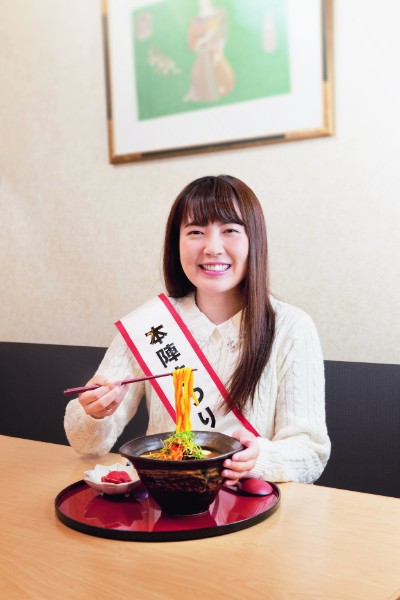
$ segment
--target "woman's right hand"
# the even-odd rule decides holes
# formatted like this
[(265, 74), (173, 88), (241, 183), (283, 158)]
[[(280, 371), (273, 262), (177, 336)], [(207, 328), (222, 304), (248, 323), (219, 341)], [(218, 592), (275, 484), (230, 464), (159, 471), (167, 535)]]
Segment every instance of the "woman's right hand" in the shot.
[(96, 375), (85, 384), (89, 386), (97, 384), (101, 386), (97, 389), (88, 391), (79, 394), (78, 399), (84, 410), (88, 415), (96, 419), (101, 419), (112, 415), (116, 410), (122, 401), (127, 391), (128, 386), (117, 386), (106, 378), (99, 375)]

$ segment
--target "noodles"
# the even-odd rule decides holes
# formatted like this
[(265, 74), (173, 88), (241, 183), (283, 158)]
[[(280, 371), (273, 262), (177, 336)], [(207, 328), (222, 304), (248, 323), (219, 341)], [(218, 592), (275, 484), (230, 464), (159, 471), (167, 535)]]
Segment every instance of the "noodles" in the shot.
[(182, 368), (173, 370), (173, 380), (175, 400), (176, 418), (176, 432), (168, 437), (163, 441), (163, 446), (160, 450), (147, 453), (144, 455), (154, 458), (166, 460), (183, 460), (204, 458), (205, 455), (200, 446), (196, 444), (196, 435), (190, 430), (192, 429), (190, 417), (191, 409), (191, 398), (197, 406), (199, 403), (194, 391), (193, 382), (193, 372), (191, 368)]
[(176, 432), (185, 431), (190, 431), (192, 428), (190, 417), (191, 409), (191, 400), (192, 398), (197, 406), (199, 403), (194, 391), (193, 386), (193, 372), (191, 368), (182, 368), (173, 370), (173, 381), (175, 398), (176, 420)]

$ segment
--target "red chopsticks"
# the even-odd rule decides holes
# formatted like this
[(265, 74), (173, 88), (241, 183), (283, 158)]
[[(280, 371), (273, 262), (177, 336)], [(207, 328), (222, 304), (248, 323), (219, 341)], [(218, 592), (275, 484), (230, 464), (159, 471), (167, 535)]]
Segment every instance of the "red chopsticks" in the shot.
[[(143, 381), (163, 377), (168, 376), (173, 374), (173, 372), (167, 372), (169, 373), (158, 374), (132, 379), (127, 379), (115, 382), (115, 385), (119, 386)], [(66, 389), (63, 393), (66, 396), (74, 395), (79, 394), (86, 391), (94, 390), (102, 386), (100, 384), (96, 384), (91, 386), (78, 387)], [(197, 371), (197, 369), (192, 369), (192, 371)]]

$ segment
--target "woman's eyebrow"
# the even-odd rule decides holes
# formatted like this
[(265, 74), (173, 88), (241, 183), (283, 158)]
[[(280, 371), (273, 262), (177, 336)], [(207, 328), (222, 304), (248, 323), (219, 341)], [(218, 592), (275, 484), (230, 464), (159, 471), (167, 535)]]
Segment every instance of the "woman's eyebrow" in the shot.
[[(241, 219), (238, 216), (236, 220), (228, 221), (218, 221), (223, 225), (239, 225), (244, 227), (245, 226)], [(203, 227), (207, 226), (195, 220), (193, 220), (183, 224), (183, 228), (195, 226), (198, 227)], [(212, 221), (215, 222), (219, 222), (217, 221)]]
[(193, 220), (191, 221), (189, 221), (182, 226), (186, 227), (195, 226), (200, 226), (199, 223)]

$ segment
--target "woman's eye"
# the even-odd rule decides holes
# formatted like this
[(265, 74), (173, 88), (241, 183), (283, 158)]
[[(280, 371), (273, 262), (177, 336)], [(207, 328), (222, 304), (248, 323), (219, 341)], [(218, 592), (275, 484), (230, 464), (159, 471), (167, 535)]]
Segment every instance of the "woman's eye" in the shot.
[(227, 233), (239, 233), (239, 230), (234, 228), (228, 228), (224, 231)]
[(197, 236), (202, 234), (202, 232), (198, 230), (192, 230), (188, 232), (188, 235), (191, 236)]

